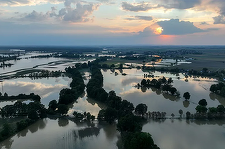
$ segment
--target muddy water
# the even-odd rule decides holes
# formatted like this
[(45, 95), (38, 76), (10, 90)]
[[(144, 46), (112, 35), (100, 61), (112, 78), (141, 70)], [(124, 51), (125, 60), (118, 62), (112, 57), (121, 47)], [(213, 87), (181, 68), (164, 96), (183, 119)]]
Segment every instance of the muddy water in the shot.
[[(146, 103), (149, 111), (166, 111), (168, 116), (172, 113), (178, 116), (178, 110), (182, 109), (185, 114), (186, 111), (195, 112), (196, 105), (200, 99), (205, 98), (208, 103), (208, 107), (215, 106), (221, 104), (225, 104), (225, 99), (209, 92), (210, 85), (216, 83), (216, 80), (208, 78), (188, 78), (188, 82), (185, 81), (185, 77), (181, 74), (179, 74), (180, 79), (177, 78), (178, 76), (167, 73), (153, 72), (157, 80), (160, 76), (172, 77), (174, 81), (173, 85), (180, 91), (181, 97), (177, 98), (164, 93), (161, 91), (153, 88), (147, 89), (139, 89), (132, 87), (142, 80), (144, 72), (140, 70), (133, 69), (131, 70), (123, 70), (127, 75), (123, 77), (119, 71), (117, 76), (109, 70), (102, 70), (104, 77), (104, 88), (108, 91), (113, 90), (124, 99), (128, 100), (136, 105), (140, 103)], [(26, 148), (63, 149), (101, 149), (105, 148), (110, 149), (116, 149), (118, 145), (116, 145), (119, 135), (116, 129), (115, 125), (101, 125), (96, 122), (94, 124), (80, 123), (76, 123), (63, 119), (45, 119), (39, 121), (26, 129), (18, 133), (14, 136), (2, 142), (1, 143), (0, 148), (22, 149)], [(225, 140), (224, 121), (190, 121), (173, 119), (169, 119), (162, 121), (150, 121), (143, 126), (143, 131), (151, 133), (156, 144), (162, 149), (186, 149), (190, 148), (195, 149), (210, 149), (214, 148), (218, 149), (222, 149)], [(72, 114), (75, 110), (80, 112), (89, 111), (96, 116), (99, 110), (106, 107), (105, 106), (89, 98), (88, 99), (84, 93), (73, 105), (70, 105), (70, 110), (68, 114)], [(191, 96), (189, 103), (184, 102), (182, 95), (186, 91), (190, 92)], [(61, 84), (67, 85), (69, 81)], [(53, 85), (58, 84), (53, 81)]]
[[(50, 78), (44, 78), (40, 79), (32, 80), (29, 78), (20, 78), (8, 80), (4, 80), (0, 85), (0, 93), (1, 91), (4, 95), (5, 91), (8, 95), (17, 95), (21, 93), (28, 94), (32, 93), (37, 94), (41, 96), (41, 103), (45, 105), (46, 106), (48, 106), (48, 103), (52, 100), (58, 100), (60, 90), (64, 88), (68, 88), (71, 81), (71, 78), (65, 77), (52, 78), (54, 77)], [(11, 101), (6, 102), (2, 101), (1, 103), (0, 101), (0, 107), (2, 107), (8, 104), (12, 104), (16, 101), (11, 102)], [(30, 101), (26, 101), (24, 102), (28, 102)]]
[(158, 146), (162, 149), (224, 149), (225, 133), (225, 122), (223, 121), (206, 121), (202, 120), (202, 121), (197, 120), (193, 121), (180, 120), (176, 120), (166, 119), (168, 120), (160, 121), (151, 121), (144, 125), (142, 131), (151, 133), (153, 139)]
[[(178, 110), (182, 109), (185, 114), (188, 111), (194, 113), (195, 109), (200, 99), (206, 99), (208, 103), (208, 107), (216, 107), (221, 104), (225, 105), (225, 99), (222, 97), (209, 92), (210, 85), (218, 82), (214, 79), (206, 78), (195, 78), (191, 77), (186, 79), (182, 73), (178, 76), (174, 74), (157, 72), (151, 73), (157, 79), (163, 76), (168, 78), (170, 77), (174, 80), (173, 85), (180, 93), (180, 97), (173, 96), (155, 88), (140, 88), (138, 89), (134, 87), (137, 83), (140, 83), (146, 73), (148, 74), (148, 72), (142, 72), (141, 70), (131, 69), (124, 69), (122, 73), (126, 73), (126, 76), (121, 75), (121, 73), (117, 69), (118, 74), (117, 76), (109, 70), (103, 70), (102, 72), (104, 76), (104, 87), (106, 91), (115, 90), (118, 95), (127, 100), (133, 103), (135, 106), (140, 103), (143, 103), (147, 105), (149, 111), (162, 111), (167, 112), (167, 115), (171, 115), (173, 112), (175, 115), (179, 115)], [(185, 101), (183, 94), (188, 91), (191, 95), (189, 102)], [(180, 77), (180, 79), (177, 78)], [(151, 79), (153, 78), (148, 78)]]
[(76, 123), (63, 119), (52, 120), (48, 119), (43, 119), (45, 120), (40, 120), (26, 129), (18, 133), (14, 136), (0, 143), (0, 148), (3, 149), (61, 149), (113, 149), (117, 148), (116, 145), (118, 138), (118, 133), (115, 125), (100, 125), (96, 123), (86, 124), (88, 123)]

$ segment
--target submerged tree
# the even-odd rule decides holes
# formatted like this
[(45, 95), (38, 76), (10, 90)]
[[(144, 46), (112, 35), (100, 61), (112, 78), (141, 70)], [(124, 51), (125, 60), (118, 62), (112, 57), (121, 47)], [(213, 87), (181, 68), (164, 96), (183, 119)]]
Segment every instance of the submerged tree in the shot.
[(190, 93), (189, 92), (185, 92), (183, 95), (183, 97), (186, 99), (184, 100), (189, 100), (190, 98)]
[(147, 107), (148, 108), (146, 104), (144, 104), (140, 103), (142, 104), (138, 104), (135, 109), (135, 113), (139, 114), (143, 116), (147, 111)]

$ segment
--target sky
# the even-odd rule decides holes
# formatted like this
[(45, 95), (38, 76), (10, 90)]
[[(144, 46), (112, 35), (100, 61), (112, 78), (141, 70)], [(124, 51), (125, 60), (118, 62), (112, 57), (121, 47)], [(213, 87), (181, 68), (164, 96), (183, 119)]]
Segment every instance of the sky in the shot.
[(225, 0), (125, 0), (39, 0), (0, 0), (0, 45), (56, 45), (65, 46), (88, 45), (225, 45)]

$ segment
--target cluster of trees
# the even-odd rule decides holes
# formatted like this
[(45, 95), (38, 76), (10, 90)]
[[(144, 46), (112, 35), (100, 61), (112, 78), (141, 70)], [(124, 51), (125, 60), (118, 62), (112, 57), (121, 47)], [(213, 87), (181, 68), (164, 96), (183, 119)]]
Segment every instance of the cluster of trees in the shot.
[(100, 101), (104, 102), (106, 99), (108, 95), (108, 93), (102, 88), (103, 84), (103, 76), (99, 68), (98, 68), (94, 66), (90, 69), (91, 71), (91, 78), (88, 83), (87, 86), (87, 91), (88, 97), (90, 97), (99, 101)]
[(70, 104), (77, 100), (80, 95), (84, 92), (85, 86), (84, 81), (81, 74), (78, 69), (80, 68), (70, 67), (68, 67), (64, 69), (68, 75), (72, 77), (72, 82), (70, 83), (70, 87), (72, 88), (65, 88), (61, 90), (59, 94), (59, 98), (58, 102), (55, 100), (50, 101), (48, 107), (48, 114), (52, 114), (53, 115), (58, 113), (62, 115), (67, 114), (68, 110), (69, 110), (68, 105), (69, 104)]
[[(53, 71), (43, 70), (39, 72), (34, 72), (29, 74), (28, 77), (33, 78), (38, 78), (53, 77), (60, 77), (62, 73), (61, 71)], [(20, 74), (18, 73), (17, 73), (18, 75)], [(22, 76), (24, 76), (23, 74)]]
[(13, 134), (13, 132), (9, 124), (8, 123), (4, 123), (6, 124), (3, 124), (2, 130), (0, 132), (0, 141), (2, 141), (9, 137), (9, 136)]
[(162, 78), (157, 79), (159, 80), (155, 79), (151, 79), (153, 80), (148, 79), (146, 80), (147, 79), (142, 79), (141, 84), (141, 86), (138, 82), (138, 86), (137, 84), (138, 88), (140, 86), (145, 87), (149, 88), (147, 87), (154, 87), (158, 89), (163, 89), (161, 90), (168, 92), (166, 93), (170, 92), (173, 95), (175, 95), (175, 92), (178, 96), (180, 94), (178, 93), (176, 88), (172, 86), (171, 82), (172, 83), (173, 82), (172, 78), (169, 78), (168, 80), (164, 77)]
[(210, 90), (212, 92), (225, 97), (225, 84), (220, 82), (221, 83), (211, 85)]
[(72, 67), (74, 68), (69, 67), (65, 69), (66, 73), (67, 73), (72, 76), (72, 82), (70, 83), (70, 87), (72, 88), (65, 88), (60, 91), (59, 96), (59, 104), (63, 104), (67, 105), (73, 102), (84, 92), (85, 86), (81, 73), (77, 70), (79, 69)]
[(200, 119), (198, 118), (212, 119), (216, 119), (225, 118), (225, 107), (223, 105), (219, 105), (216, 107), (211, 107), (207, 108), (206, 105), (207, 107), (207, 101), (205, 99), (201, 99), (198, 103), (197, 107), (195, 108), (197, 113), (193, 115), (194, 117), (195, 118)]
[(16, 96), (12, 95), (13, 96), (8, 96), (7, 92), (6, 94), (5, 92), (3, 96), (1, 92), (0, 93), (0, 100), (14, 100), (23, 99), (27, 99), (35, 101), (40, 102), (41, 97), (38, 95), (33, 94), (35, 93), (30, 93), (30, 95), (22, 94), (20, 94)]
[[(113, 123), (116, 119), (118, 119), (118, 123), (117, 128), (121, 133), (122, 137), (123, 147), (126, 149), (144, 149), (149, 148), (154, 149), (158, 149), (157, 145), (155, 145), (149, 133), (141, 132), (142, 128), (142, 124), (144, 119), (143, 116), (147, 111), (147, 106), (144, 104), (140, 104), (135, 107), (137, 108), (134, 108), (133, 104), (126, 100), (122, 100), (122, 98), (116, 95), (115, 91), (110, 91), (108, 94), (102, 87), (103, 81), (103, 77), (100, 70), (97, 68), (92, 68), (92, 77), (87, 86), (87, 88), (88, 96), (93, 98), (94, 99), (102, 102), (106, 104), (107, 105), (107, 109), (103, 109), (99, 111), (98, 118), (99, 121), (105, 121), (109, 123)], [(135, 116), (133, 113), (134, 109), (137, 115), (141, 115), (143, 117)]]
[(125, 116), (120, 118), (118, 122), (117, 127), (118, 131), (120, 131), (122, 139), (122, 141), (124, 149), (159, 149), (159, 148), (154, 142), (150, 134), (146, 132), (141, 132), (142, 128), (142, 124), (143, 120), (141, 117), (135, 116), (133, 114), (129, 114)]
[(92, 121), (96, 118), (95, 117), (93, 114), (92, 116), (90, 112), (84, 112), (83, 114), (75, 111), (74, 110), (73, 114), (76, 120), (81, 120)]
[(47, 116), (47, 111), (44, 106), (44, 105), (39, 102), (31, 102), (28, 104), (20, 102), (22, 101), (18, 101), (12, 105), (7, 105), (3, 107), (0, 109), (0, 113), (2, 117), (11, 117), (24, 116), (28, 116), (28, 118), (32, 120), (36, 120), (40, 118), (43, 118)]

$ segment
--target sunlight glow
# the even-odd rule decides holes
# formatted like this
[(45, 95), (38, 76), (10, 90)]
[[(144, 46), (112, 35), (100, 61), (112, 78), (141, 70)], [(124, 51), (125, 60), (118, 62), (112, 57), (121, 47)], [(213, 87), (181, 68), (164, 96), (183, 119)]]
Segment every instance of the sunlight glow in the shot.
[(154, 33), (158, 35), (159, 35), (163, 32), (163, 28), (162, 27), (158, 27), (156, 28)]

